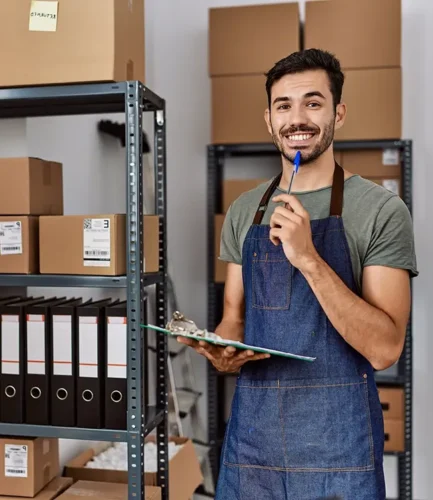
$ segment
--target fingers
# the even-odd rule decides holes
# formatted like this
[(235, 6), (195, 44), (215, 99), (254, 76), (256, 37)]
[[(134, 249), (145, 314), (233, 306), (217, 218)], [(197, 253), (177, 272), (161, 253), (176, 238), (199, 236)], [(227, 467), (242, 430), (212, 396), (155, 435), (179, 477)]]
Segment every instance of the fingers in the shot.
[(278, 227), (270, 229), (269, 237), (270, 235), (270, 241), (276, 246), (278, 246), (280, 243), (283, 232), (284, 231), (280, 228), (279, 229)]
[(299, 225), (302, 224), (302, 223), (304, 219), (298, 214), (293, 212), (290, 208), (286, 208), (281, 206), (277, 206), (275, 209), (273, 214), (271, 218), (278, 216), (284, 219)]
[(301, 203), (295, 196), (291, 195), (284, 194), (280, 194), (273, 198), (272, 197), (272, 201), (276, 203), (281, 202), (287, 204), (293, 209), (294, 213), (299, 215), (304, 218), (309, 216), (307, 211), (306, 211)]

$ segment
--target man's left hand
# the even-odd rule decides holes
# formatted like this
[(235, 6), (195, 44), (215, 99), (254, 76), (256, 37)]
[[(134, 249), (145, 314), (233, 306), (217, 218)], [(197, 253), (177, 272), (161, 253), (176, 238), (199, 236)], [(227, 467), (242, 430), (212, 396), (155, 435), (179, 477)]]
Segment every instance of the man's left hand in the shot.
[(280, 206), (276, 208), (270, 220), (270, 238), (273, 244), (277, 246), (282, 243), (285, 255), (292, 265), (301, 271), (312, 263), (318, 258), (318, 254), (313, 244), (310, 223), (310, 219), (309, 215), (297, 198), (292, 195), (282, 194), (272, 198), (275, 203), (284, 202), (288, 208)]

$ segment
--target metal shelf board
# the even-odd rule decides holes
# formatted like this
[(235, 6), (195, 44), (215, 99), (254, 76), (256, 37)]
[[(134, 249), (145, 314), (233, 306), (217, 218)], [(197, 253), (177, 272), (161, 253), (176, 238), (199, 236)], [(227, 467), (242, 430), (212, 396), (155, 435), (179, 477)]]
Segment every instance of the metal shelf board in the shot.
[[(129, 439), (127, 430), (96, 429), (67, 427), (61, 427), (46, 425), (38, 425), (16, 424), (0, 423), (0, 435), (7, 436), (44, 437), (83, 440), (106, 441), (112, 442), (117, 441), (125, 442)], [(164, 412), (152, 406), (146, 408), (146, 416), (145, 435), (149, 434), (164, 418)]]
[[(244, 144), (219, 144), (209, 145), (208, 149), (214, 152), (215, 155), (238, 156), (265, 155), (279, 155), (279, 152), (273, 143), (246, 143)], [(334, 150), (373, 149), (381, 149), (404, 148), (410, 141), (394, 139), (396, 140), (363, 141), (334, 141)]]
[(62, 85), (54, 85), (12, 88), (0, 88), (0, 118), (34, 117), (39, 116), (73, 115), (124, 112), (126, 99), (131, 89), (135, 87), (137, 83), (142, 91), (143, 99), (143, 111), (151, 111), (162, 109), (165, 101), (139, 82), (130, 81), (114, 83), (97, 83)]
[[(0, 287), (77, 287), (100, 288), (125, 288), (127, 284), (127, 280), (126, 276), (120, 276), (116, 277), (108, 276), (93, 276), (71, 275), (28, 275), (0, 274)], [(143, 286), (149, 286), (158, 283), (162, 281), (162, 275), (156, 273), (142, 274), (142, 280)]]
[(401, 387), (403, 387), (405, 383), (405, 377), (400, 375), (388, 375), (377, 373), (375, 375), (375, 380), (377, 384), (382, 385)]

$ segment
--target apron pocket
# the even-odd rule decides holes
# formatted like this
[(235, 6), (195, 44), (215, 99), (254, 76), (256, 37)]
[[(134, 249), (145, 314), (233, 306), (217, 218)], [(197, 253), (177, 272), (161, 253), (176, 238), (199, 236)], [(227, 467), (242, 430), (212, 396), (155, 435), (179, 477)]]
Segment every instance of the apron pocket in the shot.
[(292, 385), (284, 387), (281, 381), (279, 393), (281, 407), (284, 416), (283, 431), (286, 453), (287, 469), (303, 471), (359, 471), (374, 470), (373, 440), (368, 399), (368, 387), (366, 381), (350, 380), (319, 380), (293, 381)]
[(223, 453), (223, 460), (225, 465), (281, 469), (285, 468), (284, 451), (284, 446), (278, 395), (279, 389), (275, 384), (274, 387), (237, 385), (233, 400), (231, 414), (225, 438)]
[(278, 247), (275, 252), (254, 253), (252, 264), (252, 299), (254, 308), (274, 310), (285, 310), (289, 308), (291, 296), (292, 274), (292, 266), (286, 257), (282, 248)]

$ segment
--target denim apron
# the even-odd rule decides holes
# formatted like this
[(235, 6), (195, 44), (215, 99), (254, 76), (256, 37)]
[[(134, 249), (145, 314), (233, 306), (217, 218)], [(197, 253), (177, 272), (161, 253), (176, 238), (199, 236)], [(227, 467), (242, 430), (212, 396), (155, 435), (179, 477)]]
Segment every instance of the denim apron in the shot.
[[(245, 343), (318, 358), (313, 363), (274, 356), (266, 360), (245, 363), (238, 377), (229, 420), (221, 454), (221, 466), (215, 500), (315, 500), (332, 498), (342, 500), (385, 500), (385, 489), (383, 467), (384, 432), (382, 411), (371, 364), (348, 344), (331, 324), (303, 275), (290, 264), (283, 251), (282, 245), (274, 246), (269, 239), (270, 226), (260, 224), (269, 201), (281, 179), (281, 174), (276, 177), (263, 197), (243, 246), (243, 277), (245, 300)], [(336, 163), (334, 173), (329, 217), (311, 221), (313, 241), (317, 251), (350, 290), (358, 294), (342, 219), (344, 172)]]

